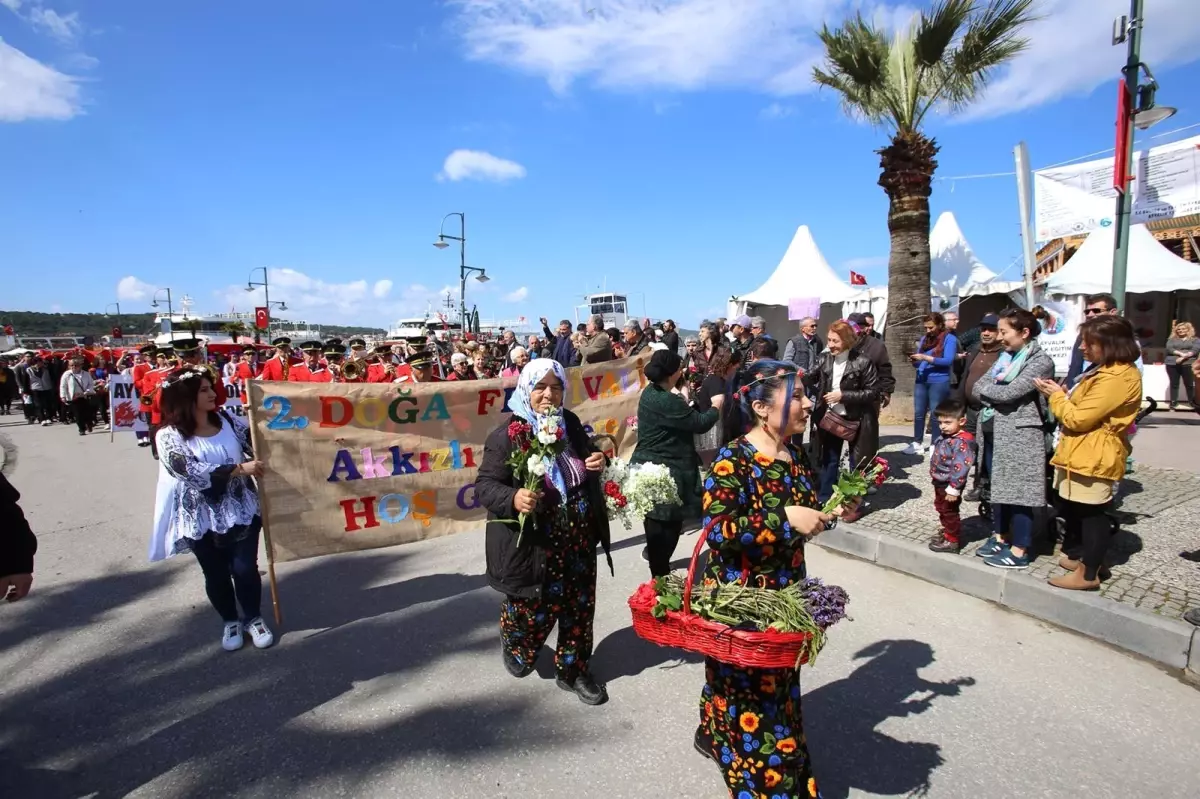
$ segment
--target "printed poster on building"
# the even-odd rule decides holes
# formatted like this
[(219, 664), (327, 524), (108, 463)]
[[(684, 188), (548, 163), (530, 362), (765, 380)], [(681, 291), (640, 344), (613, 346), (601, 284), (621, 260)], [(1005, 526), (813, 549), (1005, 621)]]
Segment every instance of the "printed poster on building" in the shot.
[[(1038, 241), (1043, 242), (1066, 236), (1087, 234), (1100, 227), (1107, 227), (1115, 223), (1115, 191), (1113, 187), (1113, 162), (1111, 158), (1034, 171), (1035, 234)], [(1181, 141), (1134, 152), (1133, 208), (1131, 222), (1137, 224), (1180, 217), (1200, 212), (1200, 135)]]
[[(488, 434), (511, 417), (506, 407), (517, 378), (418, 384), (327, 384), (250, 381), (249, 398), (256, 455), (268, 468), (259, 486), (276, 561), (289, 561), (335, 553), (401, 544), (481, 528), (487, 514), (475, 498), (474, 483)], [(580, 418), (602, 450), (627, 457), (636, 443), (636, 428), (631, 424), (644, 383), (644, 357), (569, 369), (563, 403)]]

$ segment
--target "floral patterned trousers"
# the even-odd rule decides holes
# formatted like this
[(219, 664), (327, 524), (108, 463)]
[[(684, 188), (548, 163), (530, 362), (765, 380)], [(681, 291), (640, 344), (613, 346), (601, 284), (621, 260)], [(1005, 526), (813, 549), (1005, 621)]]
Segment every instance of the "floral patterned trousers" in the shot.
[(500, 622), (502, 641), (507, 651), (521, 664), (532, 664), (556, 623), (558, 628), (555, 664), (557, 675), (568, 681), (585, 672), (593, 650), (593, 631), (597, 570), (596, 550), (588, 520), (588, 502), (577, 501), (555, 514), (550, 531), (550, 545), (546, 549), (546, 575), (541, 598), (535, 599), (509, 596), (502, 604)]
[(790, 669), (744, 669), (706, 658), (706, 682), (701, 697), (701, 721), (696, 737), (697, 746), (708, 752), (721, 769), (731, 796), (736, 799), (819, 799), (820, 793), (813, 777), (804, 734), (798, 671)]

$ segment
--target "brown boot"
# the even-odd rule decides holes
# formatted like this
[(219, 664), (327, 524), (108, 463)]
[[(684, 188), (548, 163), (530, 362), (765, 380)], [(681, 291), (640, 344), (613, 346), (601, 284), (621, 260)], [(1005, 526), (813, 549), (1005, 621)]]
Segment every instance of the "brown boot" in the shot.
[(1080, 565), (1080, 561), (1072, 559), (1064, 554), (1058, 563), (1059, 567), (1069, 571), (1075, 571)]
[(1081, 563), (1076, 569), (1068, 574), (1048, 579), (1049, 584), (1059, 588), (1070, 590), (1095, 590), (1099, 589), (1101, 584), (1099, 579), (1087, 580), (1085, 577), (1085, 568)]

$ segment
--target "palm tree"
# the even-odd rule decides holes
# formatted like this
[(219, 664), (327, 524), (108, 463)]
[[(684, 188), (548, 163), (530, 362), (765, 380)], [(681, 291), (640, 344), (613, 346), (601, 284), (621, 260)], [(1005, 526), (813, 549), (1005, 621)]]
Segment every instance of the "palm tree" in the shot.
[[(886, 342), (893, 365), (910, 364), (909, 357), (922, 331), (921, 317), (930, 311), (930, 197), (939, 146), (921, 130), (928, 113), (938, 108), (952, 113), (963, 109), (978, 97), (997, 68), (1024, 50), (1029, 42), (1020, 34), (1032, 20), (1032, 0), (937, 0), (931, 9), (915, 15), (907, 28), (890, 35), (858, 14), (834, 31), (825, 26), (818, 35), (825, 47), (825, 62), (812, 71), (816, 84), (836, 90), (848, 115), (888, 129), (891, 143), (879, 150), (881, 173), (879, 183), (889, 198), (888, 224), (890, 239)], [(897, 400), (893, 413), (904, 414), (911, 409), (912, 370), (897, 369)]]
[(244, 322), (240, 321), (236, 321), (226, 323), (221, 326), (221, 330), (227, 334), (236, 341), (238, 339), (248, 334), (248, 330)]

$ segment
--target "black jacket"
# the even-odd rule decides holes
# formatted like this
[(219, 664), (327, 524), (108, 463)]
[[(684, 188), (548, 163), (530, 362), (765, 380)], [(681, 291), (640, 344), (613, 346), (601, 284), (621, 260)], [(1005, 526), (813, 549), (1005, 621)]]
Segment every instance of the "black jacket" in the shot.
[(37, 550), (37, 541), (18, 503), (20, 494), (1, 473), (0, 475), (0, 576), (6, 576), (32, 573), (35, 554)]
[[(879, 433), (878, 410), (880, 400), (883, 394), (877, 370), (873, 362), (859, 348), (851, 351), (839, 388), (842, 393), (841, 403), (845, 408), (845, 418), (859, 422), (858, 434), (850, 444), (850, 461), (857, 467), (864, 459), (875, 456), (879, 445)], [(829, 410), (823, 396), (832, 390), (833, 355), (826, 350), (819, 358), (816, 368), (805, 376), (805, 384), (816, 387), (817, 397), (812, 416), (814, 429)], [(820, 461), (821, 436), (814, 435), (814, 460)]]
[(881, 395), (890, 395), (894, 393), (895, 387), (895, 380), (886, 346), (882, 340), (872, 335), (862, 338), (856, 346), (856, 351), (867, 357), (875, 367), (879, 381), (879, 391)]
[(792, 362), (801, 370), (806, 373), (812, 369), (816, 363), (824, 345), (820, 338), (815, 335), (811, 340), (801, 333), (789, 340), (785, 346), (783, 359)]
[[(475, 484), (476, 498), (488, 513), (485, 537), (488, 584), (505, 595), (528, 598), (541, 598), (546, 571), (546, 536), (534, 522), (534, 515), (527, 520), (518, 549), (516, 519), (518, 515), (512, 503), (518, 487), (506, 462), (512, 449), (507, 430), (511, 417), (506, 417), (503, 423), (489, 434)], [(594, 542), (602, 546), (611, 572), (613, 568), (610, 552), (610, 530), (601, 483), (597, 473), (587, 472), (586, 484), (591, 510), (591, 530)], [(564, 409), (568, 441), (580, 460), (599, 450), (591, 442), (578, 417), (571, 411)]]
[(661, 343), (665, 345), (669, 351), (678, 354), (680, 349), (680, 343), (678, 333), (673, 330), (664, 332), (661, 338)]

